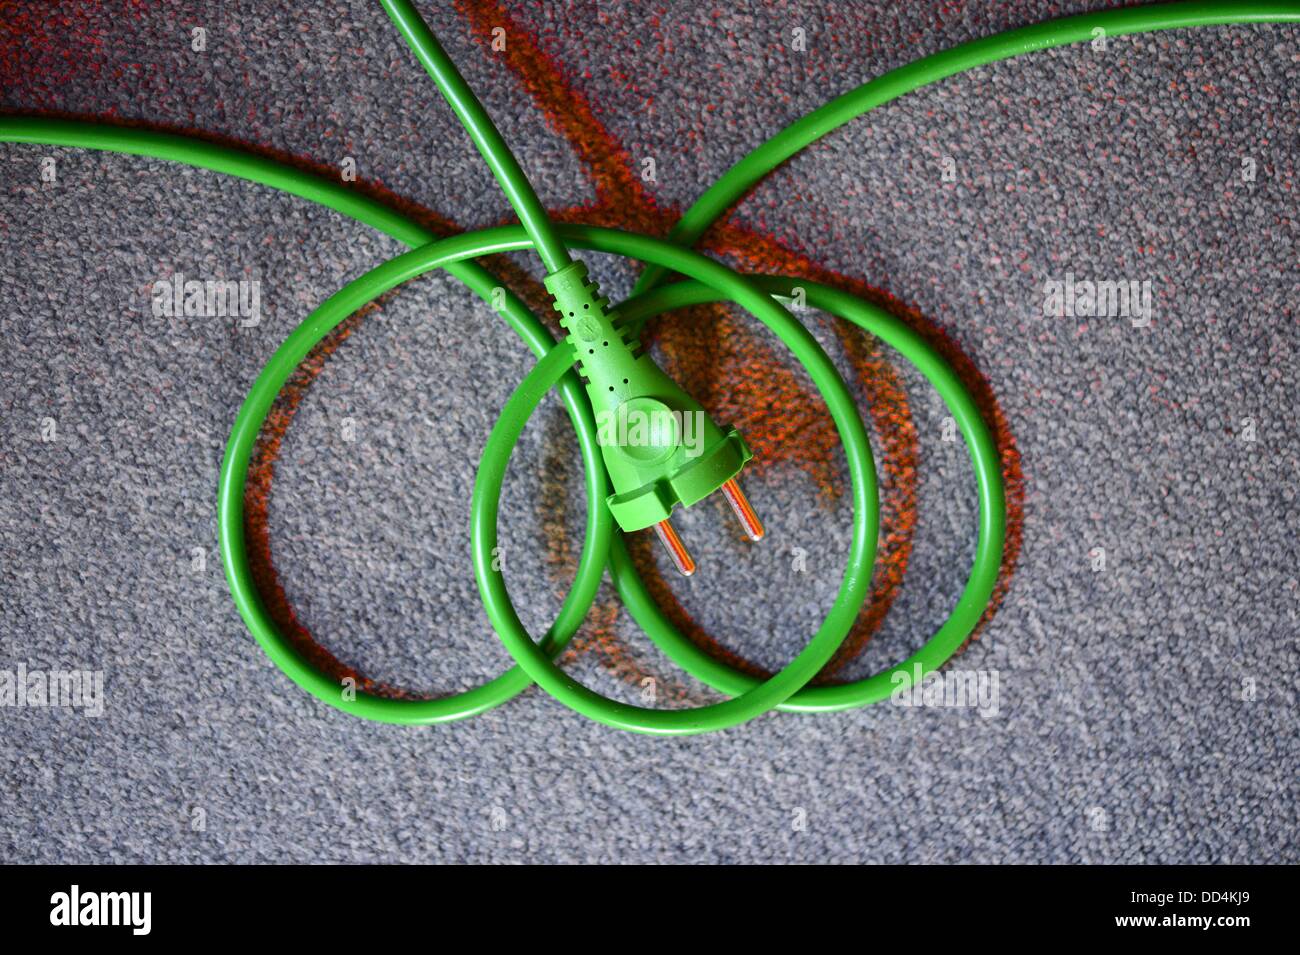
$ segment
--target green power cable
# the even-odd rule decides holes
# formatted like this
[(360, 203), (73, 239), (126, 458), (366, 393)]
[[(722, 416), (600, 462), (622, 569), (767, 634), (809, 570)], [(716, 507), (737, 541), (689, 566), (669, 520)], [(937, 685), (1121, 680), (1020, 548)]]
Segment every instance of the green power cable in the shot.
[[(522, 229), (513, 227), (495, 232), (462, 235), (420, 247), (388, 261), (352, 281), (328, 299), (292, 332), (261, 372), (237, 414), (222, 466), (218, 497), (218, 520), (222, 557), (234, 601), (250, 630), (270, 657), (296, 684), (324, 701), (360, 717), (395, 723), (431, 723), (455, 719), (488, 709), (515, 695), (531, 681), (517, 668), (469, 692), (434, 700), (394, 699), (359, 691), (345, 694), (343, 685), (317, 670), (278, 628), (256, 589), (244, 544), (244, 490), (248, 466), (261, 427), (284, 383), (314, 346), (341, 322), (374, 298), (433, 267), (449, 267), (459, 260), (500, 251), (506, 246), (490, 239), (502, 231), (516, 238), (515, 248), (528, 248), (530, 243)], [(546, 641), (547, 652), (557, 652), (579, 627), (595, 597), (601, 579), (613, 518), (604, 504), (605, 478), (597, 447), (595, 423), (584, 403), (574, 417), (583, 459), (587, 500), (587, 529), (575, 580)]]
[[(495, 543), (496, 500), (512, 446), (532, 410), (567, 365), (553, 355), (541, 361), (521, 383), (503, 411), (485, 449), (474, 494), (473, 553), (476, 575), (490, 619), (518, 663), (545, 689), (580, 712), (616, 727), (663, 734), (724, 728), (725, 706), (744, 700), (761, 682), (718, 661), (679, 632), (648, 592), (627, 555), (621, 534), (614, 537), (610, 568), (623, 601), (635, 620), (667, 655), (694, 676), (737, 699), (709, 707), (671, 713), (611, 703), (567, 677), (528, 636), (511, 607), (500, 573), (491, 569)], [(879, 701), (940, 667), (970, 634), (982, 616), (997, 580), (1004, 539), (1005, 503), (997, 449), (975, 403), (952, 368), (910, 327), (877, 307), (831, 287), (783, 277), (749, 276), (748, 280), (771, 295), (790, 296), (796, 287), (804, 289), (809, 304), (850, 320), (900, 350), (927, 377), (945, 401), (965, 439), (979, 487), (980, 529), (975, 563), (966, 586), (948, 620), (920, 651), (896, 666), (864, 680), (834, 686), (804, 687), (776, 708), (796, 712), (824, 712), (852, 708)], [(717, 280), (678, 282), (622, 304), (619, 309), (628, 320), (719, 300)], [(772, 327), (807, 367), (834, 414), (849, 400), (840, 388), (827, 393), (818, 376), (827, 375), (824, 352), (776, 322)], [(589, 240), (602, 250), (649, 259), (648, 239), (589, 229)], [(823, 626), (851, 624), (856, 608), (840, 616), (848, 606), (837, 600)], [(841, 596), (854, 588), (860, 564), (851, 552)], [(860, 452), (836, 419), (852, 469)]]
[(544, 395), (573, 357), (567, 353), (556, 360), (544, 359), (524, 380), (503, 409), (482, 456), (473, 496), (472, 554), (476, 578), (489, 617), (511, 656), (539, 685), (557, 699), (586, 716), (617, 728), (661, 735), (683, 735), (722, 729), (745, 721), (780, 704), (800, 690), (826, 664), (847, 635), (868, 592), (878, 537), (878, 494), (868, 437), (850, 391), (810, 332), (773, 299), (743, 277), (719, 263), (659, 239), (593, 227), (567, 226), (562, 231), (568, 243), (670, 267), (708, 287), (714, 298), (728, 297), (765, 323), (801, 361), (825, 401), (839, 433), (848, 462), (854, 519), (852, 539), (840, 589), (822, 624), (808, 645), (780, 672), (725, 701), (696, 708), (677, 710), (649, 709), (611, 700), (577, 682), (553, 662), (545, 647), (536, 644), (521, 623), (509, 599), (503, 576), (493, 565), (498, 498), (511, 450), (539, 397)]
[[(975, 402), (952, 367), (914, 330), (886, 311), (851, 294), (820, 284), (786, 277), (750, 275), (747, 279), (773, 296), (791, 297), (797, 287), (804, 291), (807, 304), (850, 321), (900, 351), (925, 376), (943, 399), (964, 439), (977, 482), (980, 519), (976, 555), (968, 581), (948, 619), (915, 655), (882, 672), (859, 681), (825, 686), (806, 686), (777, 708), (793, 712), (824, 712), (855, 708), (881, 700), (941, 667), (972, 632), (985, 611), (999, 574), (1005, 534), (1005, 501), (998, 450)], [(745, 692), (759, 681), (715, 658), (680, 632), (650, 594), (628, 555), (622, 534), (614, 534), (609, 570), (624, 604), (635, 621), (668, 656), (692, 675), (730, 696)], [(624, 302), (620, 309), (631, 320), (641, 320), (664, 312), (720, 300), (716, 292), (702, 283), (682, 280)]]
[(485, 109), (436, 38), (408, 0), (381, 0), (381, 5), (423, 67), (435, 83), (469, 135), (532, 239), (534, 247), (549, 274), (558, 272), (571, 262), (567, 248), (555, 233), (554, 226), (531, 184)]
[[(672, 234), (673, 241), (692, 244), (743, 194), (780, 163), (816, 139), (875, 106), (963, 70), (1036, 50), (1110, 35), (1209, 25), (1300, 21), (1300, 3), (1190, 2), (1101, 12), (1063, 19), (974, 41), (895, 70), (844, 95), (798, 121), (741, 160), (690, 208)], [(990, 585), (987, 553), (1002, 534), (1001, 485), (987, 431), (976, 412), (972, 421), (958, 409), (974, 404), (947, 367), (934, 356), (912, 351), (914, 333), (886, 314), (842, 292), (799, 281), (819, 305), (867, 328), (914, 359), (959, 419), (981, 487), (980, 543), (975, 567), (954, 613), (920, 653), (882, 675), (843, 686), (805, 688), (787, 699), (780, 709), (811, 710), (841, 709), (882, 698), (883, 679), (922, 657), (924, 667), (940, 666), (961, 641), (961, 629), (979, 618), (979, 592)], [(181, 136), (63, 120), (0, 118), (0, 140), (93, 148), (170, 159), (247, 178), (329, 206), (415, 247), (431, 241), (433, 235), (391, 210), (335, 183), (265, 159)], [(529, 682), (518, 666), (478, 690), (441, 700), (409, 701), (366, 696), (344, 701), (337, 685), (313, 669), (270, 624), (271, 636), (261, 632), (264, 614), (242, 549), (242, 470), (229, 450), (221, 474), (222, 558), (242, 616), (276, 663), (297, 682), (330, 704), (369, 718), (406, 723), (437, 722), (474, 714), (513, 696)], [(545, 653), (555, 651), (579, 623), (600, 576), (599, 555), (612, 527), (609, 511), (592, 505), (605, 479), (596, 462), (594, 424), (577, 378), (570, 370), (559, 379), (561, 396), (578, 432), (587, 482), (588, 524), (577, 580), (540, 651), (521, 647), (518, 634), (501, 636), (513, 652), (528, 660), (528, 672), (579, 709), (602, 704), (574, 697), (586, 689), (557, 682)], [(658, 644), (689, 671), (727, 693), (749, 694), (757, 681), (712, 659), (676, 631), (652, 602), (616, 535), (610, 545), (611, 569), (622, 597)], [(485, 127), (469, 130), (497, 177), (518, 175), (518, 182), (501, 184), (549, 271), (565, 268), (567, 252), (524, 177), (484, 112)], [(563, 351), (519, 299), (507, 291), (501, 314), (537, 355), (546, 356), (517, 392), (513, 412), (536, 403), (541, 380), (555, 381)], [(442, 242), (447, 270), (488, 301), (497, 286), (490, 273), (459, 257), (503, 250), (500, 244), (486, 250), (482, 233)], [(676, 302), (715, 300), (726, 293), (696, 283), (680, 283), (624, 304), (624, 318), (633, 333), (652, 315)], [(286, 341), (258, 380), (286, 379), (306, 351), (292, 359), (301, 344), (328, 331), (317, 310)], [(618, 704), (602, 701), (614, 708), (591, 714), (617, 726), (638, 721), (645, 712), (672, 714), (656, 732), (690, 732), (713, 727), (692, 725), (690, 711), (636, 711), (629, 722)], [(650, 290), (668, 270), (691, 273), (658, 249), (640, 248), (650, 262), (637, 289)], [(744, 279), (732, 273), (737, 298), (748, 298), (758, 285), (776, 294), (793, 283), (783, 278)], [(383, 2), (413, 49), (419, 41), (418, 16), (404, 29), (402, 16), (415, 13), (407, 2)], [(511, 422), (494, 427), (493, 457), (480, 465), (495, 470), (509, 451)], [(439, 85), (468, 129), (477, 99), (454, 98), (440, 80)], [(826, 655), (825, 625), (794, 663)], [(517, 231), (495, 230), (495, 241), (519, 249), (530, 245)], [(563, 236), (578, 245), (603, 231), (564, 227)], [(330, 299), (368, 294), (355, 282)], [(441, 64), (416, 52), (436, 81)], [(855, 525), (877, 519), (855, 507)], [(486, 539), (476, 515), (476, 549)], [(792, 667), (778, 677), (793, 685)], [(378, 282), (394, 279), (409, 260)], [(840, 592), (857, 584), (849, 575)], [(238, 421), (230, 446), (242, 432)]]
[[(562, 234), (573, 245), (660, 262), (686, 274), (699, 275), (771, 324), (802, 360), (830, 405), (848, 456), (854, 493), (854, 535), (843, 587), (821, 632), (781, 675), (727, 703), (692, 711), (641, 710), (603, 699), (555, 670), (538, 681), (559, 695), (579, 697), (581, 711), (624, 728), (661, 733), (697, 732), (733, 725), (771, 708), (796, 691), (822, 667), (844, 639), (868, 590), (878, 530), (876, 485), (866, 431), (846, 386), (812, 336), (782, 308), (727, 267), (663, 241), (590, 227), (565, 226)], [(520, 227), (500, 227), (450, 238), (412, 250), (367, 272), (330, 297), (294, 330), (263, 369), (236, 418), (221, 470), (218, 512), (222, 556), (236, 605), (258, 642), (289, 677), (320, 699), (356, 715), (391, 722), (432, 722), (446, 718), (446, 701), (409, 701), (356, 692), (355, 696), (313, 667), (278, 628), (258, 595), (244, 547), (244, 484), (258, 433), (284, 383), (311, 349), (343, 320), (377, 296), (425, 272), (462, 259), (529, 248), (531, 240)], [(491, 568), (495, 537), (495, 492), (486, 491), (495, 475), (498, 492), (512, 445), (529, 417), (518, 395), (504, 408), (482, 457), (473, 508), (475, 568), (487, 611), (510, 651), (529, 675), (538, 679), (536, 655), (545, 661), (573, 634), (594, 599), (608, 551), (611, 515), (598, 493), (604, 475), (594, 456), (595, 430), (590, 417), (583, 417), (579, 433), (587, 478), (588, 524), (576, 581), (540, 648), (519, 627), (499, 572)], [(539, 399), (574, 358), (562, 342), (524, 382), (530, 382), (547, 372), (546, 389), (525, 393)], [(491, 684), (457, 698), (456, 706), (482, 703), (501, 690)]]
[[(573, 261), (498, 128), (409, 0), (381, 0), (381, 5), (452, 108), (518, 214), (548, 272), (545, 283), (574, 350), (603, 439), (599, 444), (612, 490), (606, 501), (620, 527), (630, 531), (658, 525), (659, 532), (676, 541), (668, 521), (674, 507), (691, 505), (725, 486), (739, 496), (733, 481), (752, 455), (738, 431), (715, 425), (699, 403), (673, 381), (641, 347), (630, 328), (623, 327), (581, 262)], [(679, 540), (672, 550), (684, 574), (694, 570)], [(682, 428), (668, 425), (689, 420), (692, 424), (690, 447)], [(703, 447), (694, 446), (697, 434)]]

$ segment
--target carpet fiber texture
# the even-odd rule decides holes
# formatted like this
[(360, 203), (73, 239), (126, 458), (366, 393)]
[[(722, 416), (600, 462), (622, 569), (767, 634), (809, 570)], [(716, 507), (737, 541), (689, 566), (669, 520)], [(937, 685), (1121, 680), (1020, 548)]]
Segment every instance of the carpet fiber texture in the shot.
[[(997, 687), (982, 707), (882, 705), (818, 718), (772, 713), (727, 732), (686, 739), (641, 738), (589, 722), (535, 689), (477, 719), (427, 729), (366, 724), (294, 688), (253, 642), (229, 598), (216, 547), (215, 482), (230, 424), (257, 372), (296, 323), (344, 283), (403, 249), (374, 230), (261, 186), (160, 161), (30, 145), (0, 148), (0, 672), (81, 669), (103, 673), (103, 715), (41, 705), (0, 709), (0, 848), (6, 861), (556, 861), (1297, 862), (1300, 653), (1300, 346), (1296, 202), (1300, 196), (1300, 37), (1294, 27), (1252, 26), (1169, 32), (1043, 52), (965, 74), (888, 104), (820, 141), (763, 182), (711, 239), (712, 251), (745, 269), (817, 277), (865, 293), (926, 333), (977, 392), (998, 438), (1009, 488), (1010, 532), (997, 605), (951, 668)], [(429, 696), (468, 689), (511, 663), (484, 618), (470, 572), (468, 522), (474, 468), (496, 412), (533, 361), (504, 323), (451, 278), (436, 273), (399, 288), (354, 318), (284, 397), (251, 516), (269, 545), (271, 602), (339, 661), (386, 685)], [(791, 120), (888, 69), (960, 42), (1104, 3), (782, 3), (420, 4), (557, 216), (660, 234), (731, 163)], [(355, 162), (356, 185), (448, 232), (507, 221), (510, 212), (473, 148), (376, 4), (140, 1), (5, 6), (0, 25), (0, 111), (104, 118), (209, 135), (338, 175)], [(804, 373), (753, 318), (720, 306), (664, 318), (650, 338), (667, 368), (760, 452), (744, 483), (770, 534), (752, 546), (717, 499), (676, 521), (701, 568), (682, 581), (643, 534), (634, 549), (651, 585), (688, 631), (754, 668), (778, 668), (804, 645), (834, 598), (850, 534), (846, 472), (829, 419)], [(975, 548), (975, 483), (941, 401), (902, 359), (824, 315), (802, 316), (858, 392), (879, 460), (885, 520), (874, 594), (834, 678), (861, 677), (906, 656), (940, 625), (960, 592)], [(553, 397), (531, 422), (511, 465), (501, 514), (508, 583), (526, 624), (541, 633), (572, 580), (585, 507), (575, 440)], [(628, 619), (607, 583), (564, 664), (584, 682), (619, 699), (696, 706), (719, 697), (677, 670)], [(257, 283), (258, 310), (247, 318), (155, 315), (153, 286), (177, 277)], [(1128, 317), (1048, 308), (1052, 282), (1134, 282), (1151, 307)], [(635, 264), (590, 255), (592, 271), (616, 300), (632, 287)], [(538, 265), (522, 254), (489, 265), (537, 301)]]

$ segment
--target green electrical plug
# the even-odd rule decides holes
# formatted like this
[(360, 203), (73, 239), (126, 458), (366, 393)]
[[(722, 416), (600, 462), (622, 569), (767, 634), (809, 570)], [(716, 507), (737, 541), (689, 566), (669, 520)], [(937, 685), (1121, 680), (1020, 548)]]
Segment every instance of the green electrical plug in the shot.
[(666, 375), (633, 337), (631, 327), (621, 323), (580, 261), (573, 261), (544, 279), (574, 352), (596, 419), (598, 441), (614, 490), (606, 501), (620, 528), (629, 532), (653, 526), (682, 575), (692, 575), (696, 565), (668, 520), (675, 505), (688, 507), (721, 488), (751, 541), (761, 540), (765, 530), (735, 480), (752, 453), (738, 430), (719, 428), (696, 401)]

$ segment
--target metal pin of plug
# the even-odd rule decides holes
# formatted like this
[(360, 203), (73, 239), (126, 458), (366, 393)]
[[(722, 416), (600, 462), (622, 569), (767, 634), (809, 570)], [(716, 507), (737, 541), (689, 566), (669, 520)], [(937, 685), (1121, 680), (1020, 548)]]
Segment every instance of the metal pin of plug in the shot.
[(688, 577), (694, 573), (696, 568), (695, 562), (672, 526), (669, 520), (665, 519), (655, 525), (655, 530), (660, 540), (668, 551), (679, 573)]
[(761, 541), (765, 534), (764, 527), (736, 481), (732, 478), (722, 485), (721, 489), (741, 524), (744, 531), (751, 541)]
[[(763, 539), (765, 532), (763, 525), (736, 481), (732, 479), (724, 483), (721, 489), (750, 540), (757, 542)], [(668, 519), (655, 524), (655, 531), (671, 557), (676, 568), (683, 576), (689, 577), (695, 572), (696, 564)]]

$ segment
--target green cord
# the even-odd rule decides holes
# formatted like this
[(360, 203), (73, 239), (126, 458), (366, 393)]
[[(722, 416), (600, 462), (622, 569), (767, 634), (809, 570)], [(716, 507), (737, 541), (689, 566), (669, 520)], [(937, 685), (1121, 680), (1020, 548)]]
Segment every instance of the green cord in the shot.
[(536, 194), (495, 124), (409, 0), (381, 0), (382, 6), (459, 119), (515, 209), (548, 271), (544, 282), (577, 357), (579, 375), (586, 380), (587, 393), (598, 424), (615, 418), (696, 422), (705, 446), (687, 448), (679, 431), (661, 426), (647, 443), (644, 431), (608, 429), (601, 433), (623, 435), (623, 440), (602, 441), (601, 450), (612, 493), (605, 500), (621, 529), (628, 531), (666, 524), (674, 507), (692, 505), (734, 479), (752, 455), (739, 432), (715, 425), (697, 401), (665, 374), (613, 312), (583, 263), (572, 260)]
[[(755, 699), (786, 710), (817, 711), (847, 708), (883, 698), (899, 669), (919, 661), (925, 670), (942, 665), (978, 620), (994, 583), (1003, 530), (1003, 491), (992, 441), (970, 398), (949, 368), (907, 326), (860, 300), (831, 288), (774, 277), (745, 277), (647, 238), (581, 227), (555, 228), (485, 111), (406, 0), (382, 0), (386, 10), (463, 122), (518, 214), (524, 228), (489, 230), (414, 250), (368, 273), (333, 296), (295, 330), (264, 369), (239, 414), (222, 470), (219, 508), (223, 560), (239, 612), (275, 662), (299, 684), (330, 704), (368, 718), (403, 723), (431, 723), (476, 714), (515, 695), (532, 677), (564, 702), (612, 725), (663, 733), (695, 732), (741, 721)], [(493, 484), (528, 413), (555, 380), (579, 437), (588, 497), (588, 523), (576, 581), (543, 644), (534, 644), (522, 628), (505, 627), (500, 636), (521, 664), (477, 690), (440, 700), (412, 701), (366, 696), (346, 701), (337, 684), (311, 667), (275, 628), (256, 593), (243, 549), (243, 480), (258, 427), (283, 383), (317, 340), (368, 299), (428, 268), (443, 267), (487, 301), (498, 286), (491, 274), (464, 258), (533, 246), (551, 273), (569, 263), (566, 242), (650, 261), (636, 289), (647, 292), (670, 270), (690, 275), (708, 274), (708, 282), (682, 282), (630, 300), (622, 308), (638, 325), (660, 311), (691, 301), (736, 300), (800, 341), (787, 313), (755, 290), (781, 294), (796, 283), (807, 290), (809, 302), (857, 323), (909, 356), (940, 392), (963, 431), (980, 486), (980, 539), (974, 568), (953, 615), (917, 655), (880, 675), (842, 686), (802, 688), (838, 645), (830, 618), (786, 671), (762, 684), (705, 654), (671, 626), (643, 586), (600, 498), (605, 486), (590, 409), (581, 386), (549, 332), (516, 296), (507, 291), (501, 313), (541, 361), (512, 397), (511, 414), (494, 428), (476, 486), (475, 567), (490, 615), (499, 628), (514, 613), (481, 551), (495, 522)], [(894, 70), (843, 95), (786, 128), (735, 165), (688, 210), (670, 237), (679, 244), (693, 244), (738, 199), (780, 163), (828, 132), (884, 102), (964, 70), (1040, 49), (1107, 36), (1193, 26), (1300, 21), (1300, 3), (1190, 2), (1107, 11), (1062, 19), (967, 43)], [(594, 597), (606, 543), (616, 584), (636, 619), (669, 655), (699, 678), (736, 698), (700, 711), (652, 711), (607, 701), (566, 677), (549, 660), (580, 623)], [(434, 240), (431, 233), (390, 209), (335, 183), (267, 159), (182, 136), (63, 120), (0, 117), (0, 140), (100, 149), (169, 159), (246, 178), (326, 205), (418, 248)], [(842, 380), (821, 380), (846, 443), (855, 492), (854, 531), (875, 527), (874, 476), (856, 408), (841, 407)], [(840, 591), (866, 597), (870, 577), (855, 574), (852, 559)], [(805, 344), (795, 350), (813, 369), (820, 359)], [(874, 550), (874, 534), (862, 551)]]
[[(562, 232), (568, 244), (667, 266), (708, 286), (712, 299), (728, 298), (745, 308), (775, 332), (803, 365), (826, 402), (846, 452), (852, 492), (853, 532), (842, 582), (832, 606), (812, 640), (782, 671), (762, 682), (756, 681), (731, 699), (697, 708), (670, 710), (644, 708), (611, 700), (580, 684), (552, 662), (546, 648), (535, 643), (521, 623), (509, 599), (502, 574), (492, 566), (499, 495), (511, 450), (538, 399), (548, 390), (573, 356), (544, 360), (529, 373), (503, 409), (482, 456), (473, 496), (472, 554), (476, 578), (486, 611), (503, 643), (519, 665), (547, 692), (576, 711), (615, 728), (662, 735), (684, 735), (723, 729), (745, 721), (780, 704), (801, 689), (826, 664), (848, 634), (869, 591), (878, 535), (878, 492), (868, 437), (853, 397), (835, 367), (808, 330), (749, 279), (712, 260), (662, 240), (590, 226), (564, 226)], [(409, 254), (432, 257), (434, 249)]]
[[(476, 575), (489, 617), (523, 670), (554, 695), (592, 717), (623, 728), (663, 734), (700, 732), (734, 725), (767, 710), (799, 689), (824, 665), (846, 636), (868, 591), (878, 532), (877, 490), (867, 434), (846, 385), (813, 337), (772, 299), (725, 266), (660, 240), (591, 227), (565, 226), (562, 234), (571, 245), (663, 263), (682, 273), (700, 277), (768, 322), (801, 359), (827, 400), (845, 446), (853, 486), (854, 534), (841, 591), (817, 636), (781, 674), (730, 701), (695, 710), (667, 711), (642, 709), (607, 700), (568, 678), (549, 659), (574, 633), (594, 599), (608, 552), (612, 519), (600, 493), (604, 474), (597, 457), (594, 421), (586, 414), (578, 430), (587, 481), (588, 524), (576, 580), (542, 645), (534, 644), (511, 607), (501, 573), (493, 568), (496, 504), (511, 449), (535, 405), (574, 361), (568, 345), (560, 344), (529, 374), (503, 410), (483, 452), (473, 500), (473, 550)], [(244, 483), (259, 431), (284, 383), (314, 346), (338, 324), (375, 297), (420, 274), (462, 259), (529, 248), (530, 239), (520, 227), (501, 227), (451, 238), (412, 250), (373, 269), (336, 292), (298, 326), (263, 369), (236, 418), (221, 470), (218, 514), (222, 555), (234, 599), (250, 630), (274, 662), (300, 686), (326, 702), (356, 715), (389, 722), (430, 723), (480, 711), (514, 686), (514, 670), (467, 694), (440, 700), (410, 701), (350, 692), (312, 666), (276, 626), (256, 591), (244, 546)]]
[(423, 67), (435, 83), (469, 135), (519, 217), (548, 273), (558, 272), (571, 262), (567, 249), (556, 234), (554, 226), (531, 184), (487, 112), (433, 34), (408, 0), (381, 0), (381, 4)]
[[(459, 260), (503, 251), (508, 246), (498, 238), (505, 233), (515, 238), (513, 248), (530, 248), (530, 239), (519, 226), (464, 235), (423, 246), (388, 261), (352, 281), (330, 297), (293, 331), (262, 370), (238, 413), (222, 465), (218, 496), (218, 521), (222, 558), (235, 603), (253, 635), (272, 659), (298, 685), (319, 698), (357, 716), (394, 723), (431, 723), (460, 718), (484, 711), (515, 695), (531, 681), (516, 667), (475, 690), (441, 699), (412, 701), (367, 694), (352, 686), (346, 687), (317, 670), (280, 631), (261, 600), (248, 561), (244, 541), (244, 490), (249, 462), (261, 427), (282, 387), (313, 347), (342, 321), (374, 298), (431, 268), (448, 267)], [(556, 653), (579, 627), (595, 597), (601, 579), (613, 520), (604, 504), (605, 478), (590, 409), (583, 404), (574, 418), (586, 476), (587, 526), (576, 578), (545, 643), (547, 652)]]
[[(877, 702), (942, 666), (973, 631), (986, 609), (999, 575), (1005, 535), (1005, 501), (998, 450), (975, 402), (955, 372), (923, 338), (903, 322), (878, 307), (833, 287), (786, 277), (750, 275), (749, 281), (772, 295), (789, 297), (796, 287), (804, 289), (807, 305), (847, 319), (901, 352), (939, 392), (963, 436), (977, 481), (980, 514), (977, 550), (968, 581), (948, 619), (916, 654), (883, 672), (855, 682), (825, 686), (806, 686), (777, 708), (793, 712), (824, 712), (849, 709)], [(615, 533), (610, 558), (610, 571), (623, 603), (635, 621), (668, 656), (690, 674), (729, 695), (741, 694), (760, 682), (713, 657), (679, 631), (654, 600), (632, 562), (621, 533)], [(631, 321), (682, 308), (720, 300), (713, 288), (697, 282), (682, 280), (624, 302), (619, 309)]]

